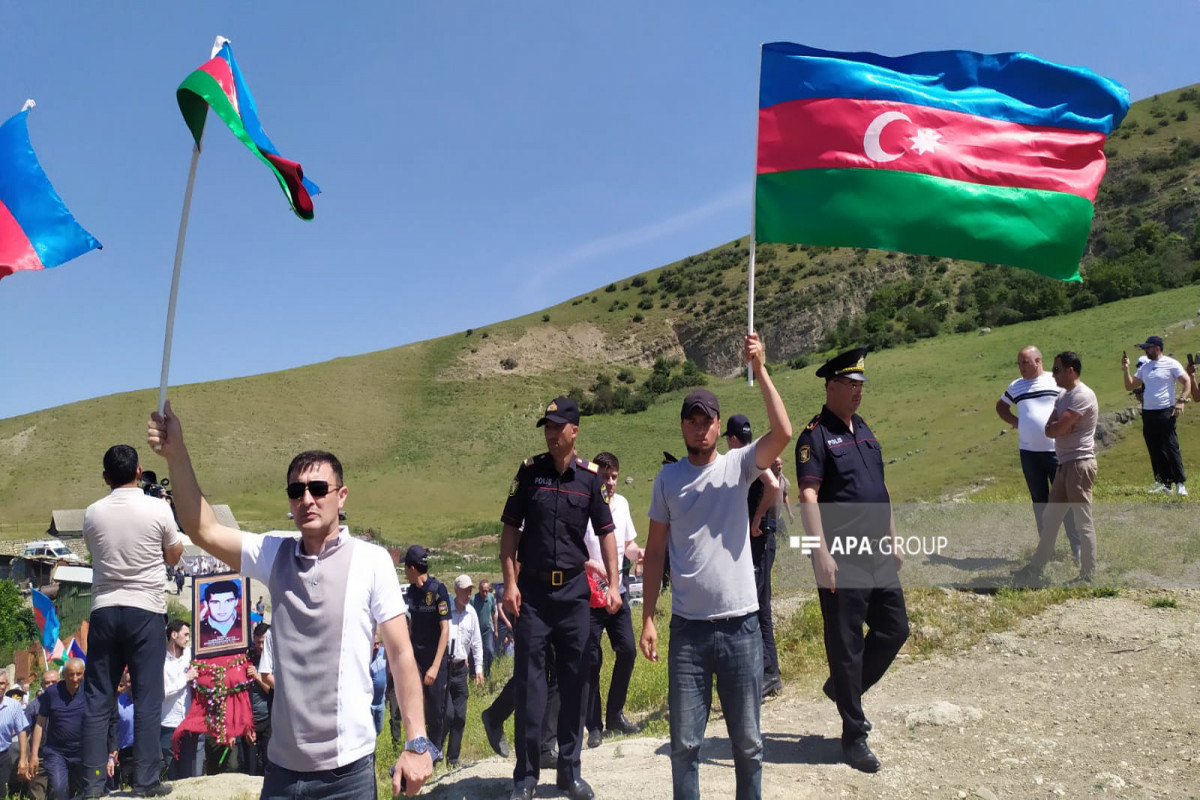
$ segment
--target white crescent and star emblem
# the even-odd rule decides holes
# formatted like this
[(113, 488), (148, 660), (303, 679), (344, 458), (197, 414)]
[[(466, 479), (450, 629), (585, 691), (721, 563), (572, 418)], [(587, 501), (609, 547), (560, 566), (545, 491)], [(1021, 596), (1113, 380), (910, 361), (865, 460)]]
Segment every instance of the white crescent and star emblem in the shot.
[[(880, 140), (885, 128), (893, 122), (902, 120), (911, 124), (911, 119), (902, 112), (890, 111), (878, 115), (869, 125), (864, 135), (863, 144), (865, 156), (878, 163), (886, 163), (901, 157), (906, 151), (891, 153), (883, 149)], [(917, 155), (923, 155), (928, 152), (934, 152), (941, 143), (941, 134), (934, 130), (921, 127), (910, 140)]]

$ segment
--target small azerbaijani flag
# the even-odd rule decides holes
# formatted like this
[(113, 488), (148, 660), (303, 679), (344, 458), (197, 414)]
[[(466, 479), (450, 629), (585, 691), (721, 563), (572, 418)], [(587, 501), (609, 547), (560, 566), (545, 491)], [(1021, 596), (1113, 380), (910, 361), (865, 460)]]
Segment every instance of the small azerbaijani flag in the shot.
[(102, 245), (78, 224), (54, 189), (42, 168), (32, 147), (27, 128), (28, 113), (34, 104), (30, 99), (23, 109), (0, 126), (0, 279), (21, 270), (41, 270), (58, 266)]
[(271, 169), (288, 199), (293, 211), (302, 219), (311, 220), (314, 215), (312, 196), (320, 193), (319, 186), (305, 178), (300, 164), (282, 157), (260, 125), (254, 100), (241, 74), (228, 40), (218, 36), (213, 57), (185, 79), (177, 89), (177, 102), (198, 148), (202, 138), (207, 112), (210, 107), (244, 145)]
[(60, 622), (52, 602), (49, 597), (37, 589), (32, 589), (31, 594), (31, 603), (36, 624), (39, 631), (42, 647), (48, 649), (53, 647), (58, 640), (60, 629)]
[(1119, 84), (1083, 68), (1062, 66), (1025, 53), (987, 55), (965, 51), (928, 52), (898, 57), (825, 51), (788, 42), (763, 45), (760, 91), (755, 230), (757, 241), (876, 248), (1024, 267), (1061, 280), (1080, 280), (1078, 268), (1090, 229), (1095, 197), (1106, 166), (1103, 150), (1107, 134), (1121, 122), (1129, 108), (1128, 92)]

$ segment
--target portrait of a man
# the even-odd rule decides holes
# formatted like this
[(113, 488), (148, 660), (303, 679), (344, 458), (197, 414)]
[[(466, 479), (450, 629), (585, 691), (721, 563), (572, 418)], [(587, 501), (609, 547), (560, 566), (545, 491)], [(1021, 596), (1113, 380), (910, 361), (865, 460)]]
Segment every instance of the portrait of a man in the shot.
[(221, 576), (212, 576), (211, 580), (198, 582), (194, 606), (196, 619), (196, 654), (201, 657), (229, 651), (244, 650), (248, 644), (246, 625), (244, 578), (235, 574)]

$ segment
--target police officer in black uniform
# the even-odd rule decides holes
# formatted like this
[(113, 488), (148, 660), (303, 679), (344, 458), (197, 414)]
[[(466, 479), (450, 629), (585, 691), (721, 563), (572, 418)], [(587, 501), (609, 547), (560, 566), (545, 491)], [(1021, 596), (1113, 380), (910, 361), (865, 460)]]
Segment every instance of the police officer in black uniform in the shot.
[(609, 585), (607, 596), (610, 611), (617, 611), (621, 602), (613, 522), (597, 467), (574, 452), (580, 414), (576, 402), (560, 396), (550, 403), (536, 426), (543, 427), (548, 452), (525, 460), (516, 472), (501, 519), (503, 524), (500, 552), (505, 585), (504, 609), (515, 626), (514, 678), (516, 682), (514, 800), (532, 799), (539, 775), (538, 752), (547, 700), (546, 673), (546, 641), (553, 641), (561, 700), (557, 727), (559, 750), (557, 785), (573, 800), (591, 798), (595, 795), (580, 773), (583, 688), (586, 683), (584, 652), (589, 630), (589, 588), (583, 565), (587, 559), (585, 532), (589, 518), (600, 539)]
[[(800, 435), (796, 450), (796, 475), (800, 491), (801, 515), (806, 535), (820, 539), (811, 553), (824, 625), (824, 641), (831, 674), (823, 690), (836, 704), (843, 723), (842, 744), (844, 757), (851, 766), (865, 772), (876, 772), (881, 764), (866, 742), (871, 725), (862, 708), (861, 695), (881, 678), (908, 637), (909, 627), (898, 571), (902, 565), (887, 486), (884, 481), (884, 463), (880, 443), (856, 411), (862, 399), (866, 348), (857, 348), (833, 358), (815, 373), (826, 381), (826, 404)], [(864, 638), (861, 629), (865, 621), (870, 631)]]
[(449, 669), (447, 648), (450, 622), (449, 594), (444, 584), (428, 574), (428, 551), (422, 545), (412, 545), (405, 554), (405, 572), (409, 585), (404, 589), (410, 620), (410, 636), (414, 655), (422, 680), (427, 737), (437, 744), (443, 740), (446, 708), (449, 694)]

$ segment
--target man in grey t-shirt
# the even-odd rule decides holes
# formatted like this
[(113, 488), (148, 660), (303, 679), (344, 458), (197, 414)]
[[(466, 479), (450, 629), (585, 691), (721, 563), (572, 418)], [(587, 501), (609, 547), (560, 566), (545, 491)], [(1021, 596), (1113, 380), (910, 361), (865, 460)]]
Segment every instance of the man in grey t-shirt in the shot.
[(749, 445), (720, 456), (715, 449), (721, 424), (717, 398), (708, 390), (696, 389), (685, 398), (681, 413), (681, 430), (689, 457), (663, 467), (655, 481), (651, 503), (648, 541), (644, 557), (642, 653), (651, 661), (658, 661), (655, 614), (666, 551), (671, 554), (672, 611), (668, 682), (673, 789), (675, 799), (698, 799), (700, 750), (711, 704), (711, 685), (715, 680), (733, 752), (737, 799), (761, 797), (762, 737), (759, 723), (763, 680), (762, 647), (747, 508), (750, 484), (769, 467), (791, 439), (791, 427), (784, 406), (765, 369), (763, 346), (755, 333), (744, 337), (745, 357), (761, 387), (770, 427), (768, 433)]
[(1076, 352), (1064, 351), (1055, 357), (1052, 372), (1058, 386), (1065, 390), (1056, 400), (1054, 410), (1045, 426), (1045, 435), (1054, 440), (1059, 467), (1052, 485), (1045, 514), (1038, 548), (1030, 563), (1016, 573), (1014, 579), (1021, 584), (1035, 580), (1053, 556), (1058, 531), (1068, 511), (1072, 512), (1080, 535), (1080, 576), (1072, 582), (1091, 582), (1096, 568), (1096, 539), (1092, 511), (1092, 492), (1097, 472), (1094, 438), (1098, 417), (1098, 403), (1095, 393), (1080, 380), (1081, 362)]

